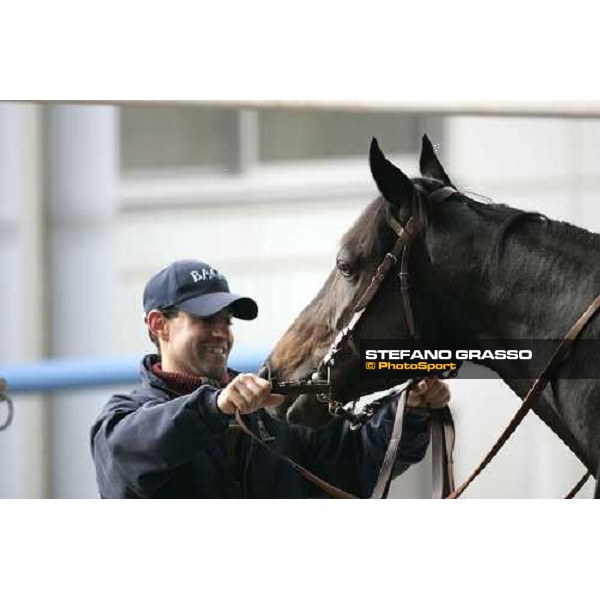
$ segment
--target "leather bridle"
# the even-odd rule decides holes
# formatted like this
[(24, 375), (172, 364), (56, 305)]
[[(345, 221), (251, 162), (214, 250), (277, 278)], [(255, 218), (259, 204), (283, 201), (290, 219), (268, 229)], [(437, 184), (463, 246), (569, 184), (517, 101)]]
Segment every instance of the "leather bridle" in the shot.
[[(415, 323), (410, 294), (411, 286), (409, 264), (412, 245), (421, 232), (421, 226), (412, 215), (404, 225), (390, 213), (388, 224), (396, 234), (397, 240), (378, 267), (370, 283), (356, 305), (354, 313), (347, 327), (340, 331), (317, 369), (317, 374), (327, 373), (329, 379), (337, 356), (346, 349), (355, 330), (389, 273), (395, 272), (400, 282), (400, 290), (409, 337), (419, 341), (420, 335)], [(433, 476), (432, 493), (433, 498), (443, 498), (455, 490), (454, 480), (453, 453), (455, 437), (454, 422), (449, 408), (445, 407), (431, 411)], [(376, 486), (388, 485), (400, 441), (401, 423), (395, 424)], [(459, 192), (451, 186), (444, 186), (429, 194), (428, 202), (441, 203)], [(341, 401), (330, 398), (330, 412), (337, 414), (344, 410)], [(404, 406), (397, 406), (397, 421), (399, 412), (404, 412)], [(452, 376), (456, 375), (456, 371), (448, 374)], [(413, 380), (411, 387), (418, 382)]]
[[(405, 225), (391, 215), (388, 223), (397, 236), (394, 246), (385, 256), (358, 302), (348, 325), (339, 332), (317, 368), (311, 380), (305, 381), (272, 382), (272, 392), (288, 394), (296, 393), (314, 393), (320, 401), (327, 403), (329, 411), (332, 415), (344, 417), (357, 427), (362, 421), (345, 408), (345, 402), (335, 397), (331, 384), (330, 373), (337, 356), (346, 349), (355, 330), (364, 314), (390, 272), (396, 272), (400, 282), (400, 287), (409, 335), (414, 339), (419, 339), (410, 298), (410, 284), (409, 261), (412, 244), (422, 230), (412, 216)], [(453, 420), (449, 408), (445, 408), (431, 411), (433, 458), (433, 496), (441, 498), (454, 491), (453, 450), (455, 437)], [(408, 379), (399, 395), (397, 387), (389, 391), (388, 398), (399, 397), (391, 436), (371, 498), (383, 498), (387, 493), (401, 437), (403, 420), (408, 393), (418, 381)], [(430, 194), (429, 201), (440, 202), (459, 192), (450, 186), (445, 186)], [(331, 494), (331, 489), (327, 489), (312, 479), (314, 483)], [(338, 490), (338, 497), (347, 497), (345, 492)], [(310, 477), (317, 477), (310, 473)]]
[[(331, 346), (321, 361), (311, 381), (287, 382), (273, 382), (273, 393), (316, 393), (321, 400), (328, 402), (330, 413), (352, 419), (352, 415), (344, 408), (343, 402), (335, 398), (332, 392), (330, 373), (338, 355), (346, 349), (358, 324), (389, 273), (395, 271), (400, 281), (400, 288), (408, 331), (413, 340), (419, 339), (410, 297), (410, 284), (409, 261), (412, 244), (421, 232), (421, 227), (411, 216), (405, 225), (390, 215), (389, 225), (398, 236), (394, 245), (379, 265), (370, 283), (358, 302), (349, 324), (338, 333)], [(455, 490), (452, 455), (455, 436), (452, 418), (448, 407), (432, 411), (433, 497), (454, 499), (459, 497), (497, 454), (531, 409), (564, 360), (573, 343), (600, 308), (599, 294), (571, 328), (538, 378), (527, 393), (518, 411), (492, 448), (473, 472), (462, 485)], [(386, 492), (399, 445), (402, 428), (402, 419), (410, 384), (404, 390), (398, 403), (393, 430), (372, 497), (381, 498)], [(443, 186), (429, 195), (429, 201), (439, 203), (460, 192), (450, 186)], [(592, 473), (588, 470), (565, 498), (571, 498), (580, 490)], [(335, 489), (341, 494), (332, 493), (337, 497), (352, 497), (345, 492)]]
[[(326, 372), (335, 363), (335, 358), (345, 347), (369, 305), (377, 293), (390, 271), (395, 270), (400, 282), (400, 290), (402, 297), (408, 331), (409, 335), (414, 339), (419, 339), (419, 334), (415, 324), (410, 295), (410, 280), (409, 263), (412, 244), (421, 232), (421, 225), (415, 222), (414, 217), (410, 217), (405, 225), (394, 217), (390, 215), (388, 225), (393, 229), (397, 236), (394, 246), (386, 255), (378, 267), (369, 285), (357, 303), (354, 313), (348, 326), (340, 331), (317, 369), (319, 373)], [(451, 186), (445, 186), (430, 194), (429, 201), (441, 202), (459, 192)]]

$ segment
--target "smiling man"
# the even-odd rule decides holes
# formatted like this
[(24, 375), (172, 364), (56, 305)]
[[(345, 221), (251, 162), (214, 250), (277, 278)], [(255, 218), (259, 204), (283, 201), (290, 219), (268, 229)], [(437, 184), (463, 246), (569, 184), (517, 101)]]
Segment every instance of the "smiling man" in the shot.
[[(129, 394), (119, 394), (112, 397), (92, 427), (91, 443), (100, 495), (105, 498), (292, 498), (320, 497), (325, 494), (277, 457), (267, 451), (239, 429), (233, 416), (237, 410), (246, 415), (248, 424), (262, 441), (339, 487), (360, 496), (370, 496), (390, 437), (397, 403), (392, 401), (359, 431), (352, 431), (343, 419), (336, 419), (323, 430), (313, 430), (276, 420), (265, 410), (280, 403), (284, 398), (271, 393), (270, 383), (252, 373), (240, 374), (228, 368), (227, 361), (233, 344), (232, 317), (248, 320), (256, 318), (259, 309), (253, 299), (231, 293), (226, 279), (208, 264), (186, 260), (173, 263), (151, 278), (144, 291), (143, 303), (148, 334), (159, 352), (144, 357), (141, 368), (142, 383)], [(423, 458), (429, 441), (429, 417), (420, 407), (440, 408), (449, 401), (448, 387), (442, 382), (432, 379), (410, 394), (395, 475)]]

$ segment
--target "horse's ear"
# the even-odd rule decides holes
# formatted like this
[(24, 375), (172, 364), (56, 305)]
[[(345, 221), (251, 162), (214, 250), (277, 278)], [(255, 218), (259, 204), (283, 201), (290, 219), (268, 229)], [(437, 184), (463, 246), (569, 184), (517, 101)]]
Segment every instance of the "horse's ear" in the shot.
[(436, 155), (432, 144), (427, 135), (423, 135), (422, 140), (422, 146), (420, 160), (420, 171), (423, 177), (427, 177), (441, 181), (448, 186), (454, 187)]
[(385, 199), (398, 207), (409, 206), (414, 196), (415, 188), (410, 178), (405, 175), (402, 171), (386, 159), (378, 144), (377, 139), (373, 137), (370, 148), (370, 166), (372, 175), (379, 190)]

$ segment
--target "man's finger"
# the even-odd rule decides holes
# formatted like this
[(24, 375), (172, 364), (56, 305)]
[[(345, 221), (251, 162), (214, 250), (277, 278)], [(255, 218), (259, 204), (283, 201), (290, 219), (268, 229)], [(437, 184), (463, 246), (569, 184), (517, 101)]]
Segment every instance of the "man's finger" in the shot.
[(421, 380), (411, 394), (414, 394), (409, 404), (417, 407), (438, 408), (442, 408), (449, 402), (450, 396), (449, 389), (446, 383), (438, 379)]
[(438, 389), (432, 389), (429, 393), (424, 396), (426, 400), (431, 403), (444, 403), (449, 396), (446, 387), (442, 387)]
[(285, 400), (285, 396), (284, 395), (276, 394), (270, 394), (264, 404), (266, 406), (271, 407), (275, 407), (279, 405)]

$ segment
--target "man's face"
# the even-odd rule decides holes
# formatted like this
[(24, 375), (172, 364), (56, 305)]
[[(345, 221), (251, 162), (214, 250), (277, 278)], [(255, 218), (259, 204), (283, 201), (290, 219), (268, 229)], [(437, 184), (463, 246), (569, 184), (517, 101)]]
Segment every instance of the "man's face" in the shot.
[(219, 379), (226, 374), (227, 362), (233, 343), (233, 336), (231, 328), (231, 316), (226, 309), (209, 317), (203, 318), (193, 316), (185, 312), (181, 311), (174, 317), (168, 320), (168, 340), (161, 340), (161, 350), (163, 369)]

